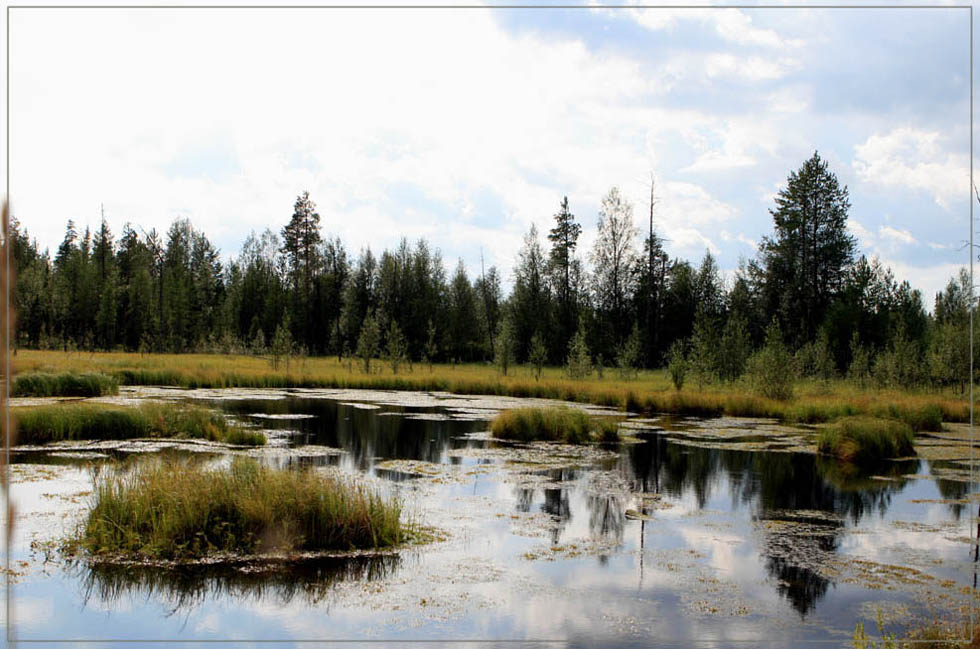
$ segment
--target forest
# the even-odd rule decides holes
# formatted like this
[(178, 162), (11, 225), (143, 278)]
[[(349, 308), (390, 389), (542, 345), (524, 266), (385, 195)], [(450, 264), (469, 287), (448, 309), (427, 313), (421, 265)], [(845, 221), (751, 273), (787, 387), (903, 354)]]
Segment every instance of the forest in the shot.
[(471, 278), (461, 260), (449, 272), (439, 252), (423, 239), (376, 254), (368, 247), (354, 255), (338, 237), (326, 235), (314, 202), (306, 192), (296, 198), (291, 217), (281, 230), (249, 234), (236, 258), (223, 261), (219, 250), (187, 219), (176, 219), (165, 233), (127, 224), (116, 237), (104, 219), (94, 233), (69, 220), (63, 241), (54, 253), (40, 250), (21, 223), (11, 220), (11, 241), (16, 274), (17, 348), (326, 356), (390, 359), (396, 364), (478, 362), (495, 363), (505, 375), (511, 365), (566, 366), (572, 378), (616, 367), (624, 376), (641, 368), (666, 367), (704, 382), (733, 381), (742, 376), (759, 348), (776, 346), (791, 358), (797, 377), (844, 378), (891, 387), (951, 386), (962, 391), (969, 380), (970, 283), (964, 269), (935, 298), (932, 313), (927, 313), (921, 293), (878, 261), (860, 254), (847, 228), (849, 194), (817, 152), (791, 173), (770, 210), (774, 230), (762, 239), (755, 258), (743, 261), (731, 281), (725, 282), (710, 251), (697, 263), (667, 256), (657, 231), (652, 200), (649, 217), (635, 218), (632, 206), (614, 186), (602, 200), (594, 249), (578, 249), (581, 227), (566, 197), (557, 207), (551, 230), (541, 234), (532, 224), (516, 256), (512, 291), (504, 295), (501, 269), (491, 266)]

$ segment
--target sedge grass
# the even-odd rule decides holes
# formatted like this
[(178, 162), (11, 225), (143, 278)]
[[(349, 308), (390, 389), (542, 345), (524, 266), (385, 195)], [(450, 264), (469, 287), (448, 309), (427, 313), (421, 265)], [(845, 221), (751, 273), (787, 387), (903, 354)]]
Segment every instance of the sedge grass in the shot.
[(55, 397), (59, 396), (76, 397), (93, 397), (118, 394), (119, 378), (102, 373), (87, 373), (65, 372), (58, 373), (38, 372), (32, 372), (14, 377), (11, 388), (11, 397)]
[(196, 559), (219, 553), (252, 554), (299, 551), (345, 550), (388, 547), (405, 541), (406, 534), (400, 521), (401, 505), (398, 500), (387, 500), (372, 491), (337, 478), (326, 477), (310, 469), (296, 471), (262, 467), (252, 459), (236, 457), (228, 470), (208, 469), (175, 460), (143, 463), (128, 473), (106, 472), (96, 478), (93, 504), (83, 529), (69, 546), (92, 554), (157, 559)]
[(842, 417), (818, 434), (818, 450), (822, 453), (833, 455), (843, 460), (860, 464), (871, 463), (890, 458), (913, 455), (914, 451), (913, 441), (914, 437), (911, 426), (903, 421), (866, 416)]
[(265, 435), (233, 423), (220, 414), (201, 407), (154, 403), (145, 403), (136, 408), (94, 403), (59, 403), (44, 406), (12, 408), (12, 412), (17, 420), (18, 442), (22, 444), (42, 444), (52, 442), (83, 440), (114, 440), (140, 438), (194, 438), (239, 445), (265, 445)]
[[(969, 402), (950, 390), (924, 389), (911, 390), (862, 388), (845, 380), (795, 382), (793, 399), (779, 401), (758, 396), (743, 382), (705, 385), (704, 389), (675, 390), (664, 370), (642, 370), (634, 380), (592, 377), (580, 380), (568, 379), (562, 368), (544, 368), (539, 381), (528, 371), (517, 366), (505, 377), (493, 366), (481, 364), (435, 365), (431, 370), (419, 364), (396, 375), (379, 363), (371, 366), (381, 371), (363, 372), (359, 364), (328, 357), (305, 358), (291, 363), (290, 371), (274, 370), (266, 359), (254, 356), (193, 354), (67, 353), (50, 351), (20, 350), (14, 364), (17, 371), (56, 372), (103, 372), (128, 385), (165, 385), (189, 388), (323, 388), (441, 391), (453, 393), (545, 398), (609, 406), (634, 411), (707, 416), (719, 415), (776, 418), (786, 422), (825, 423), (845, 416), (886, 414), (906, 420), (916, 430), (938, 430), (942, 421), (969, 421)], [(940, 412), (940, 418), (918, 416), (927, 409)]]
[(556, 407), (529, 407), (506, 410), (497, 415), (491, 422), (491, 432), (496, 438), (520, 441), (550, 441), (570, 443), (582, 443), (598, 439), (605, 442), (618, 441), (618, 422), (607, 418), (591, 417), (580, 409), (563, 406)]

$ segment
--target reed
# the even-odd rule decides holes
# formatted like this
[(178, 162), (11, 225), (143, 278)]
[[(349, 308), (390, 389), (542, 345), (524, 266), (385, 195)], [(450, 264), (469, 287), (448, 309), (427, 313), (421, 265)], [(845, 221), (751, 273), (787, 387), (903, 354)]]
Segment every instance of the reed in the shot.
[(871, 463), (894, 457), (908, 456), (914, 454), (913, 442), (914, 438), (912, 428), (905, 422), (897, 420), (863, 416), (842, 418), (821, 431), (818, 436), (818, 450), (822, 453), (833, 455), (843, 460), (860, 464)]
[(562, 406), (545, 408), (539, 407), (529, 407), (506, 410), (497, 415), (491, 422), (491, 432), (496, 438), (520, 441), (547, 441), (571, 443), (584, 443), (597, 439), (605, 442), (618, 441), (618, 422), (609, 418), (601, 417), (591, 417), (580, 409)]
[(70, 546), (92, 554), (159, 559), (195, 559), (218, 553), (253, 554), (299, 551), (340, 550), (387, 547), (401, 543), (407, 537), (400, 522), (401, 504), (396, 500), (386, 500), (370, 490), (341, 479), (324, 476), (311, 469), (287, 470), (264, 468), (251, 458), (235, 458), (228, 470), (208, 469), (175, 460), (142, 463), (129, 472), (105, 472), (96, 479), (93, 505), (83, 529)]
[(200, 407), (153, 403), (145, 403), (136, 408), (94, 403), (60, 403), (36, 407), (20, 407), (11, 409), (18, 424), (18, 442), (24, 444), (42, 444), (51, 442), (85, 440), (114, 440), (140, 438), (193, 438), (242, 445), (265, 445), (265, 435), (233, 423), (218, 413)]
[(116, 377), (100, 373), (87, 373), (65, 372), (58, 373), (32, 372), (14, 377), (11, 387), (11, 397), (54, 397), (59, 396), (82, 397), (93, 397), (118, 394), (119, 381)]

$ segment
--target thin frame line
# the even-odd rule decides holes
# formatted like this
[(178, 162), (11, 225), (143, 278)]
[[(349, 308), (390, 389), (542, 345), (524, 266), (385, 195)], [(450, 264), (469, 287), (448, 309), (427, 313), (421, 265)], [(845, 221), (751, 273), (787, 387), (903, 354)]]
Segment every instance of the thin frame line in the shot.
[[(448, 10), (473, 9), (552, 9), (575, 10), (608, 9), (689, 9), (704, 10), (727, 9), (906, 9), (968, 9), (970, 18), (970, 149), (971, 153), (970, 170), (971, 186), (973, 175), (973, 5), (888, 5), (884, 4), (862, 5), (728, 5), (524, 5), (518, 4), (496, 5), (376, 5), (70, 5), (8, 5), (6, 15), (7, 49), (6, 114), (6, 179), (8, 212), (12, 219), (10, 178), (10, 9), (369, 9), (444, 9)], [(403, 644), (464, 642), (483, 643), (568, 644), (571, 640), (463, 639), (419, 640), (378, 639), (317, 640), (245, 640), (241, 639), (215, 640), (74, 639), (62, 640), (30, 639), (18, 640), (27, 643), (68, 643), (91, 642), (120, 643), (217, 643), (246, 642), (260, 644), (285, 643), (398, 643)], [(970, 196), (970, 293), (971, 297), (970, 358), (970, 420), (971, 440), (974, 436), (973, 369), (973, 233), (974, 210)], [(7, 528), (11, 526), (9, 514), (10, 500), (9, 496), (10, 414), (7, 406), (4, 413), (6, 429), (4, 438), (6, 466), (4, 484), (6, 499)], [(6, 639), (10, 643), (12, 631), (9, 561), (9, 545), (6, 539), (12, 532), (12, 528), (5, 533), (6, 599)], [(9, 398), (10, 370), (10, 325), (9, 318), (10, 286), (5, 289), (6, 335), (4, 392)], [(9, 241), (4, 237), (5, 268), (9, 279)], [(816, 640), (812, 644), (840, 644), (837, 640)], [(758, 646), (758, 640), (725, 640), (737, 644), (752, 642)], [(973, 444), (971, 444), (971, 480), (974, 476)], [(971, 615), (971, 637), (967, 640), (973, 642), (974, 619)], [(717, 642), (713, 640), (695, 640), (695, 644)], [(972, 598), (974, 613), (976, 609), (976, 598)]]

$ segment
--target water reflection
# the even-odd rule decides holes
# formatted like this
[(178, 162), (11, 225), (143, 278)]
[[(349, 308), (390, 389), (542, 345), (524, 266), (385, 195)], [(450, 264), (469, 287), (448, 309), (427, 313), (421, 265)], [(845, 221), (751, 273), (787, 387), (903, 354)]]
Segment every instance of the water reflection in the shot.
[(208, 600), (223, 596), (269, 601), (283, 607), (299, 596), (306, 604), (324, 604), (336, 585), (343, 581), (368, 581), (386, 578), (394, 574), (401, 564), (400, 554), (375, 556), (332, 557), (293, 562), (257, 562), (232, 565), (183, 565), (173, 566), (119, 565), (100, 563), (75, 566), (83, 575), (83, 604), (88, 605), (92, 598), (109, 605), (135, 595), (165, 601), (171, 613), (186, 612)]
[[(611, 469), (626, 486), (626, 492), (598, 493), (585, 487), (590, 469), (558, 469), (544, 472), (549, 483), (563, 486), (513, 486), (514, 509), (521, 513), (541, 512), (554, 518), (549, 530), (552, 544), (557, 545), (578, 515), (588, 522), (588, 534), (612, 546), (623, 545), (627, 511), (632, 505), (627, 494), (656, 494), (693, 501), (698, 509), (725, 507), (716, 497), (727, 499), (729, 511), (745, 511), (761, 532), (758, 550), (773, 587), (803, 618), (813, 611), (832, 583), (819, 568), (835, 557), (848, 520), (855, 523), (872, 514), (883, 515), (891, 505), (892, 495), (902, 490), (908, 482), (904, 476), (919, 472), (920, 461), (888, 462), (861, 472), (834, 460), (803, 453), (701, 447), (673, 442), (662, 430), (641, 432), (642, 443), (623, 445), (615, 462), (591, 470)], [(277, 425), (300, 429), (303, 441), (342, 448), (349, 454), (348, 465), (368, 472), (380, 458), (448, 462), (446, 452), (452, 448), (495, 443), (460, 439), (460, 435), (487, 427), (484, 422), (407, 419), (402, 415), (433, 410), (396, 407), (368, 410), (328, 400), (287, 399), (279, 401), (224, 402), (219, 405), (241, 415), (257, 412), (313, 414), (314, 419), (278, 420)], [(944, 480), (940, 488), (960, 496), (964, 490)], [(398, 481), (410, 477), (393, 470), (378, 474)], [(641, 562), (647, 526), (639, 522)], [(805, 519), (794, 518), (794, 512), (808, 512)], [(605, 564), (609, 555), (600, 555), (600, 563)]]
[(310, 399), (289, 398), (278, 400), (213, 401), (212, 405), (244, 418), (253, 413), (268, 415), (305, 414), (313, 417), (298, 419), (255, 419), (251, 422), (267, 428), (296, 430), (299, 434), (289, 438), (292, 444), (315, 444), (345, 449), (350, 468), (362, 471), (368, 471), (378, 459), (401, 459), (440, 462), (445, 458), (445, 451), (468, 443), (450, 438), (485, 428), (486, 423), (466, 420), (434, 420), (413, 419), (405, 416), (435, 412), (434, 408), (411, 408), (392, 406), (370, 409), (326, 399)]

